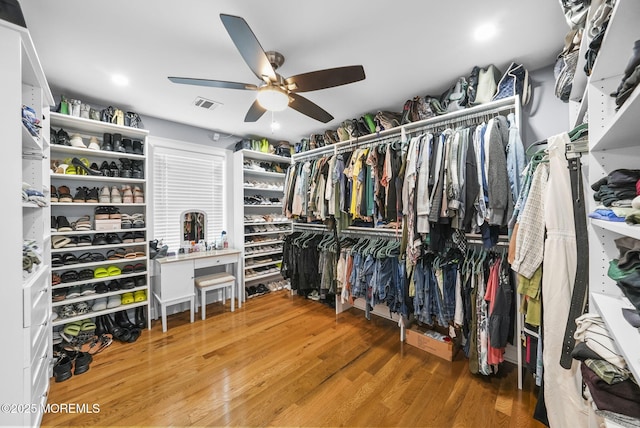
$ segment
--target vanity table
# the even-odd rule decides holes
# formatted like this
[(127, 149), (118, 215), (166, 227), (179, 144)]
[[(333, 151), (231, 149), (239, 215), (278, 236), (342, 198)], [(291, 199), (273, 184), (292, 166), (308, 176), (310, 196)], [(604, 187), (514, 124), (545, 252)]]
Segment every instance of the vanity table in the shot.
[[(152, 291), (155, 301), (160, 307), (162, 320), (163, 332), (167, 331), (166, 318), (166, 306), (186, 302), (190, 302), (191, 322), (194, 322), (194, 307), (195, 301), (194, 278), (200, 276), (199, 271), (203, 272), (208, 268), (219, 266), (224, 266), (226, 271), (236, 276), (236, 285), (235, 296), (239, 309), (242, 303), (240, 286), (241, 282), (242, 263), (241, 250), (226, 249), (197, 252), (153, 259)], [(156, 320), (158, 312), (156, 306)]]

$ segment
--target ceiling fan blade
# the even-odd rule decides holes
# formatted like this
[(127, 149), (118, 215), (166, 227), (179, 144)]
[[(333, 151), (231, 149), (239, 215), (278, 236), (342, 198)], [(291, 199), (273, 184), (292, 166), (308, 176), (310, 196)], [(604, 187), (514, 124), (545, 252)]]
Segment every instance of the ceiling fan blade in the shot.
[(174, 83), (209, 87), (213, 87), (233, 89), (250, 90), (257, 90), (258, 88), (256, 85), (243, 83), (223, 81), (216, 80), (200, 79), (180, 77), (168, 77), (169, 80)]
[(245, 117), (244, 122), (255, 122), (267, 111), (257, 102), (259, 101), (255, 100), (249, 109)]
[(277, 81), (275, 72), (258, 40), (245, 20), (240, 17), (231, 15), (221, 14), (219, 15), (229, 35), (246, 63), (256, 76), (263, 81), (266, 76), (271, 81)]
[(302, 92), (313, 91), (347, 84), (366, 79), (364, 69), (360, 64), (356, 66), (347, 66), (321, 70), (297, 75), (289, 77), (284, 81), (288, 85), (295, 85), (295, 88), (288, 88), (296, 92)]
[(334, 117), (316, 104), (305, 98), (300, 95), (293, 93), (289, 93), (291, 100), (288, 106), (305, 115), (324, 123), (327, 123), (334, 119)]

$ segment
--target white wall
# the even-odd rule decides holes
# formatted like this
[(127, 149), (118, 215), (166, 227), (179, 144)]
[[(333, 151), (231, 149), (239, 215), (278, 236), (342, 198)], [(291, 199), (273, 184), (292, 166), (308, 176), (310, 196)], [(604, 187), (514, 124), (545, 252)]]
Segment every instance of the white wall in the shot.
[(523, 108), (522, 114), (523, 122), (521, 133), (522, 141), (526, 147), (535, 142), (568, 130), (569, 116), (569, 109), (568, 104), (561, 101), (555, 96), (554, 91), (555, 79), (553, 73), (553, 64), (546, 67), (536, 70), (530, 72), (530, 76), (532, 88), (532, 96), (529, 104)]

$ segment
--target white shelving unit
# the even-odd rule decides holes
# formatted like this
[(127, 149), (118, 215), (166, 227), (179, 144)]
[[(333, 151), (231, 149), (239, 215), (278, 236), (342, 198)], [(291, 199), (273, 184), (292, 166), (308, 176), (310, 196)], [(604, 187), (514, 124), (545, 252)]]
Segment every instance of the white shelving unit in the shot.
[[(640, 169), (640, 149), (637, 142), (640, 131), (640, 91), (637, 87), (627, 101), (616, 111), (615, 99), (610, 95), (619, 85), (632, 54), (633, 43), (640, 38), (640, 28), (637, 24), (640, 13), (640, 3), (633, 0), (617, 0), (608, 25), (607, 30), (590, 78), (585, 83), (585, 96), (572, 102), (570, 125), (574, 126), (583, 120), (581, 112), (588, 112), (589, 131), (588, 184), (593, 183), (617, 169)], [(620, 257), (613, 240), (625, 236), (640, 239), (640, 226), (593, 219), (589, 219), (589, 269), (590, 311), (596, 312), (603, 318), (619, 349), (637, 379), (640, 374), (640, 332), (632, 327), (623, 319), (621, 308), (631, 306), (614, 281), (607, 276), (610, 260)], [(590, 196), (588, 210), (592, 212), (597, 203)], [(589, 193), (594, 193), (586, 185)]]
[[(42, 418), (42, 407), (47, 401), (52, 358), (51, 347), (50, 277), (49, 254), (49, 206), (42, 207), (34, 203), (22, 202), (23, 182), (48, 195), (49, 183), (48, 167), (49, 145), (49, 107), (54, 101), (29, 33), (25, 28), (0, 20), (0, 52), (3, 62), (0, 72), (1, 99), (0, 104), (0, 134), (2, 138), (5, 167), (0, 195), (3, 205), (3, 218), (6, 222), (3, 234), (4, 249), (3, 258), (3, 283), (0, 294), (4, 307), (0, 314), (4, 343), (3, 368), (0, 372), (4, 387), (0, 388), (0, 402), (13, 407), (0, 413), (0, 426), (39, 426)], [(22, 246), (25, 241), (32, 241), (41, 252), (42, 260), (29, 272), (22, 268)], [(32, 136), (21, 122), (21, 109), (23, 105), (31, 107), (42, 125), (38, 136)]]
[[(67, 317), (59, 316), (53, 323), (53, 327), (63, 326), (69, 322), (96, 317), (142, 306), (146, 307), (147, 328), (150, 328), (150, 302), (148, 244), (147, 230), (150, 226), (147, 216), (146, 155), (148, 130), (140, 129), (55, 113), (51, 113), (51, 133), (63, 128), (70, 136), (76, 133), (82, 137), (84, 144), (88, 145), (91, 137), (96, 137), (101, 145), (106, 134), (120, 134), (122, 138), (140, 142), (142, 153), (100, 150), (56, 144), (51, 145), (51, 160), (63, 162), (72, 158), (85, 159), (99, 167), (105, 162), (117, 166), (119, 175), (124, 161), (137, 163), (143, 173), (142, 177), (130, 178), (119, 176), (64, 174), (51, 173), (51, 185), (57, 189), (61, 186), (67, 186), (73, 198), (79, 188), (98, 188), (98, 197), (103, 188), (118, 188), (122, 197), (123, 186), (129, 185), (133, 191), (136, 185), (143, 193), (143, 201), (135, 203), (113, 201), (105, 202), (51, 202), (51, 217), (65, 216), (70, 224), (84, 216), (90, 216), (91, 230), (52, 231), (52, 237), (64, 236), (71, 238), (84, 237), (90, 241), (90, 245), (51, 249), (51, 256), (73, 255), (78, 260), (83, 254), (92, 253), (104, 256), (105, 260), (88, 260), (77, 263), (52, 266), (52, 273), (63, 278), (64, 272), (88, 270), (95, 273), (98, 268), (118, 267), (121, 273), (116, 275), (64, 282), (53, 285), (52, 290), (67, 290), (71, 287), (85, 285), (91, 288), (101, 284), (108, 285), (118, 281), (120, 288), (101, 293), (95, 293), (73, 298), (67, 298), (52, 303), (52, 310), (61, 313), (67, 304), (71, 307), (84, 302), (89, 306), (90, 312)], [(107, 207), (117, 211), (122, 216), (140, 215), (142, 222), (125, 228), (121, 219), (114, 219), (115, 227), (111, 230), (96, 230), (95, 212), (98, 207)], [(143, 290), (146, 295), (146, 300), (97, 311), (90, 310), (96, 298), (107, 298)], [(96, 237), (100, 234), (104, 235), (113, 234), (124, 242), (99, 243)], [(126, 257), (109, 260), (110, 253), (124, 253)], [(129, 320), (135, 318), (129, 314)]]
[[(243, 197), (235, 198), (236, 204), (234, 211), (244, 213), (243, 227), (237, 227), (234, 242), (242, 243), (244, 269), (242, 281), (246, 287), (262, 282), (266, 283), (282, 279), (279, 266), (282, 260), (283, 236), (292, 232), (292, 222), (282, 215), (285, 173), (291, 160), (287, 157), (245, 149), (234, 152), (235, 189), (234, 193)], [(276, 164), (279, 170), (274, 171)]]

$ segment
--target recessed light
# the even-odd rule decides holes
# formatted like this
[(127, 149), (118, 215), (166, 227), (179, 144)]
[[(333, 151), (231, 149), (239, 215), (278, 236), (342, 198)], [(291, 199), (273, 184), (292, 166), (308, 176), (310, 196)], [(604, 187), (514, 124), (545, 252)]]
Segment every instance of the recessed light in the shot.
[(116, 74), (112, 76), (112, 82), (117, 85), (120, 86), (124, 86), (128, 85), (129, 81), (129, 79), (125, 76), (120, 74)]
[(486, 41), (493, 38), (497, 33), (497, 29), (495, 25), (491, 23), (486, 23), (476, 28), (474, 32), (474, 36), (477, 41), (482, 42)]

